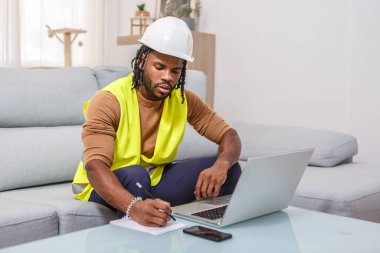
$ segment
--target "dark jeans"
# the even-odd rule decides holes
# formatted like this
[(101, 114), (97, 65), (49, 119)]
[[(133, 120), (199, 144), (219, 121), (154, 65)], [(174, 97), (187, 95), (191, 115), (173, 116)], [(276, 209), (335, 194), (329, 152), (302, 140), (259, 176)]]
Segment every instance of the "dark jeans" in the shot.
[[(136, 186), (136, 182), (138, 182), (154, 196), (168, 202), (173, 206), (190, 202), (195, 200), (194, 192), (196, 183), (200, 173), (205, 169), (209, 168), (215, 161), (217, 157), (210, 157), (208, 158), (203, 158), (191, 159), (171, 164), (166, 166), (161, 179), (158, 185), (151, 187), (151, 184), (149, 175), (144, 167), (136, 165), (126, 167), (118, 169), (114, 173), (125, 188), (132, 194), (137, 197), (139, 196), (144, 199), (149, 198)], [(231, 194), (233, 191), (241, 174), (241, 170), (240, 165), (237, 163), (232, 166), (228, 172), (226, 181), (222, 186), (220, 190), (220, 196)], [(101, 198), (99, 194), (94, 190), (91, 195), (89, 201), (95, 202), (106, 206), (116, 211), (113, 207)], [(118, 211), (118, 217), (124, 216), (124, 212)]]

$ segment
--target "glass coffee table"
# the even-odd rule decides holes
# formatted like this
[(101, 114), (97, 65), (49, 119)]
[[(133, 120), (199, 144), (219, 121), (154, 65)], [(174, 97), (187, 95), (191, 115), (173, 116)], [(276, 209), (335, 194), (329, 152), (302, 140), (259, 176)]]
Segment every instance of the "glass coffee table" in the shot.
[[(285, 210), (226, 227), (219, 230), (233, 234), (233, 238), (220, 242), (215, 242), (184, 234), (181, 229), (157, 236), (154, 236), (140, 232), (127, 229), (112, 225), (106, 225), (20, 245), (3, 249), (0, 253), (19, 253), (23, 252), (34, 253), (54, 252), (52, 253), (68, 252), (72, 253), (79, 252), (103, 253), (144, 252), (156, 253), (165, 252), (214, 252), (302, 252), (380, 252), (380, 224), (297, 208), (290, 207)], [(188, 226), (195, 225), (195, 223), (181, 219), (177, 219)]]

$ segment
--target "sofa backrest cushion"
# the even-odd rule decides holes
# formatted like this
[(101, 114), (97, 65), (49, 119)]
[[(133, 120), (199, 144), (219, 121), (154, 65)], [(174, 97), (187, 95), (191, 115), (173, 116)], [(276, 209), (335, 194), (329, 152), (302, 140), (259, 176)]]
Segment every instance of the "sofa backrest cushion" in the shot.
[(101, 89), (116, 80), (129, 75), (132, 71), (132, 69), (128, 67), (116, 66), (100, 66), (94, 68), (95, 73), (98, 83), (99, 89)]
[(91, 98), (98, 89), (98, 86), (94, 71), (86, 67), (78, 67), (74, 68), (48, 69), (12, 69), (0, 68), (0, 127), (29, 127), (75, 125), (82, 124), (84, 120), (82, 108), (85, 101)]
[(185, 84), (185, 88), (193, 92), (199, 96), (204, 102), (206, 98), (206, 87), (207, 77), (205, 73), (200, 71), (194, 70), (188, 70), (186, 75)]
[(78, 164), (82, 155), (82, 148), (81, 135), (82, 128), (79, 124), (78, 126), (42, 127), (8, 128), (0, 128), (0, 152), (1, 156), (0, 169), (0, 191), (32, 186), (68, 181), (72, 180)]
[(302, 127), (270, 125), (252, 124), (246, 124), (239, 122), (234, 122), (233, 125), (237, 130), (242, 140), (242, 151), (241, 158), (245, 160), (249, 157), (270, 155), (275, 154), (310, 148), (316, 148), (308, 165), (326, 167), (331, 167), (347, 161), (351, 161), (353, 156), (358, 153), (358, 144), (356, 138), (348, 134), (341, 133), (324, 130), (314, 129)]
[(195, 158), (206, 157), (216, 156), (218, 151), (218, 145), (202, 136), (201, 136), (195, 131), (193, 127), (188, 124), (186, 128), (185, 134), (181, 143), (178, 149), (177, 156), (176, 154), (175, 161), (177, 161)]

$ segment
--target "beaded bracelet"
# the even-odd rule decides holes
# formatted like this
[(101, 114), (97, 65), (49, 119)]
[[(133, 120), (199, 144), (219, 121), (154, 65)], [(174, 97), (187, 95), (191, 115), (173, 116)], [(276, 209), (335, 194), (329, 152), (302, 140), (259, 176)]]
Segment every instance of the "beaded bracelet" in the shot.
[(140, 197), (135, 197), (130, 203), (128, 206), (127, 210), (125, 214), (125, 216), (127, 219), (131, 219), (130, 214), (132, 208), (137, 201), (141, 201), (143, 199)]

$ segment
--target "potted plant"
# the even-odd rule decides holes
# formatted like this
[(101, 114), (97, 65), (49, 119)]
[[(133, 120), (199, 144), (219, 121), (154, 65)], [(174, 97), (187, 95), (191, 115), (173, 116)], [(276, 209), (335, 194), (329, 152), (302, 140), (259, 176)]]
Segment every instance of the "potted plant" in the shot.
[(195, 25), (195, 21), (198, 17), (199, 18), (201, 6), (200, 1), (196, 1), (195, 5), (195, 9), (191, 7), (190, 3), (187, 3), (179, 5), (176, 1), (171, 1), (166, 5), (165, 9), (164, 16), (174, 16), (179, 18), (183, 20), (188, 26), (191, 30), (194, 30)]
[(150, 13), (146, 11), (145, 10), (145, 3), (144, 3), (137, 5), (138, 10), (135, 12), (135, 16), (144, 16), (146, 17), (150, 15)]

